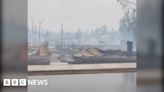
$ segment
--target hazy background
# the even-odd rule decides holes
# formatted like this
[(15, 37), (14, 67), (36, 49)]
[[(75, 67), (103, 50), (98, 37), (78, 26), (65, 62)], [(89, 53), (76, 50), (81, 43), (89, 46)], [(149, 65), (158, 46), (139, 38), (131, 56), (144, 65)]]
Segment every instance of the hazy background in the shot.
[(65, 25), (64, 26), (65, 31), (75, 31), (80, 28), (80, 29), (85, 30), (89, 30), (100, 26), (105, 25), (116, 30), (118, 30), (119, 26), (119, 22), (123, 14), (121, 5), (116, 1), (118, 0), (28, 0), (28, 27), (31, 28), (32, 22), (32, 17), (35, 24), (37, 24), (42, 21), (43, 21), (42, 27), (45, 29), (53, 31), (59, 31), (61, 28), (61, 24)]

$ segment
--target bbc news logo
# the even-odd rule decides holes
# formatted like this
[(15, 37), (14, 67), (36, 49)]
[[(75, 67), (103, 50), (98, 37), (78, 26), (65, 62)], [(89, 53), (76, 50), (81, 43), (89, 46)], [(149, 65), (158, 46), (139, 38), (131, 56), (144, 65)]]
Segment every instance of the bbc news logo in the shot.
[(28, 80), (24, 79), (3, 79), (3, 86), (26, 86), (27, 82), (26, 81)]
[(10, 86), (16, 87), (17, 86), (23, 86), (21, 87), (29, 85), (36, 86), (44, 86), (48, 85), (48, 80), (39, 80), (35, 79), (31, 80), (23, 79), (3, 79), (3, 86), (9, 87)]

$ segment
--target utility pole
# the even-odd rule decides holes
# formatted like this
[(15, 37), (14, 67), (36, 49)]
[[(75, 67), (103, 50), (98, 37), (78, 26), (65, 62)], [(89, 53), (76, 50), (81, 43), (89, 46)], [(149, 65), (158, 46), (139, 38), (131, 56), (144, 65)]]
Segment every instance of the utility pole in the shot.
[(61, 55), (64, 56), (64, 44), (63, 33), (64, 29), (63, 31), (63, 23), (61, 26)]
[(34, 36), (34, 39), (36, 43), (37, 37), (37, 30), (36, 25), (35, 25), (32, 17), (31, 16), (32, 24), (32, 28)]
[(34, 26), (35, 32), (35, 43), (37, 40), (37, 30), (36, 25)]
[(40, 36), (41, 28), (41, 24), (44, 22), (40, 22), (39, 25), (39, 43), (40, 41)]
[(32, 27), (32, 43), (34, 40), (35, 36), (34, 23), (32, 22), (34, 22), (32, 17), (31, 15)]

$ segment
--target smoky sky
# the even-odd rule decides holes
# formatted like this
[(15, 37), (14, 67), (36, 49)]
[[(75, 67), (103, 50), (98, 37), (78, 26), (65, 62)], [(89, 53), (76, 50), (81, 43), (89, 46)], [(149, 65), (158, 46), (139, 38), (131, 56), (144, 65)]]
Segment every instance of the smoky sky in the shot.
[(64, 31), (76, 31), (77, 29), (86, 30), (91, 30), (97, 27), (99, 27), (105, 25), (110, 28), (113, 29), (118, 30), (119, 26), (119, 22), (123, 15), (122, 7), (121, 6), (117, 1), (118, 0), (28, 0), (28, 25), (29, 29), (31, 28), (32, 24), (32, 20), (33, 18), (33, 22), (36, 26), (38, 29), (39, 23), (40, 22), (42, 22), (41, 29), (42, 30), (60, 31), (61, 27), (61, 25), (62, 23), (64, 27)]

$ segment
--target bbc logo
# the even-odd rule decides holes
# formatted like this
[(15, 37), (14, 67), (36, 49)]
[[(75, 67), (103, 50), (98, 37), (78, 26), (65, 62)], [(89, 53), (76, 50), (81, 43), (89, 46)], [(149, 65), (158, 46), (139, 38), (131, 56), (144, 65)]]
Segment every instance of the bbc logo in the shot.
[(26, 79), (3, 79), (3, 86), (26, 86)]

